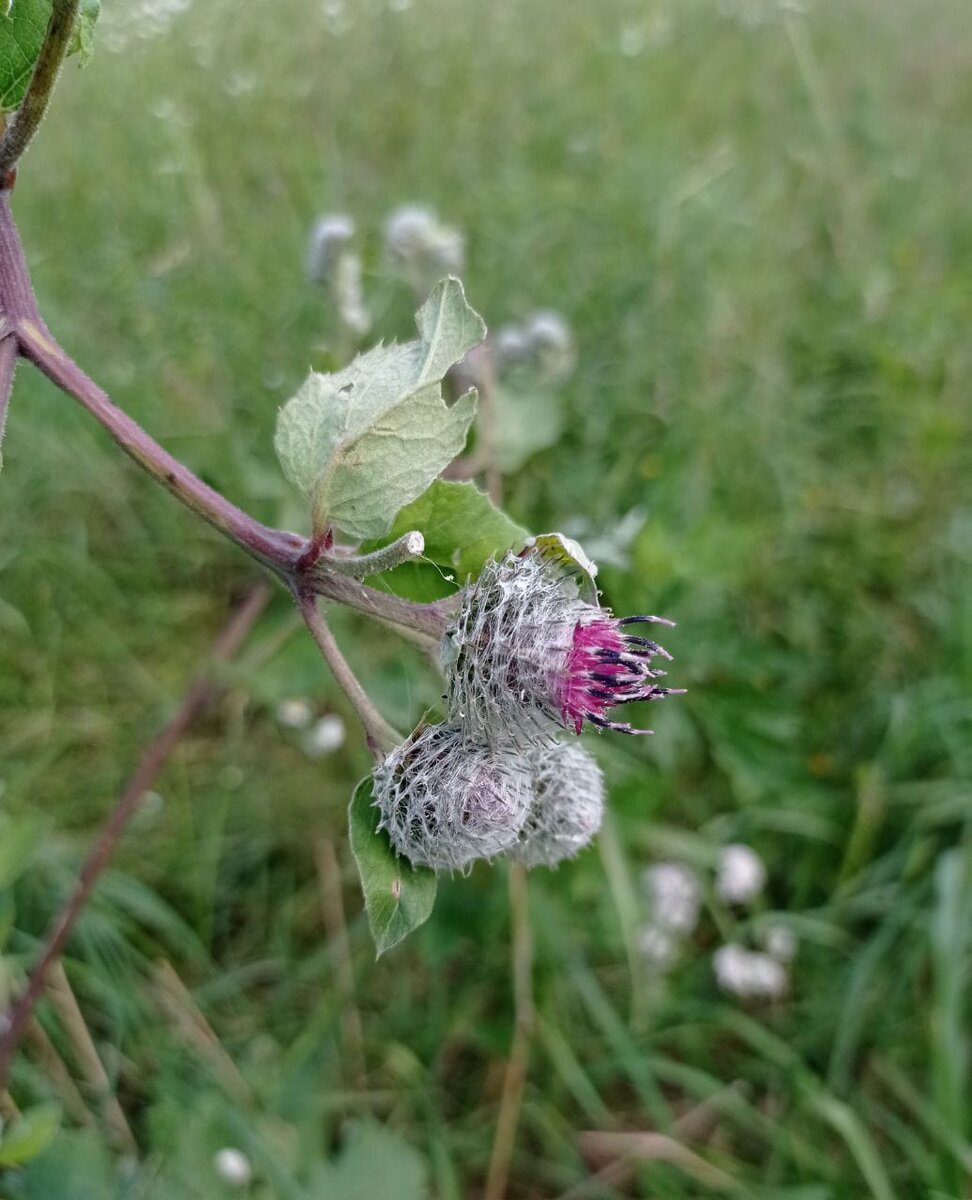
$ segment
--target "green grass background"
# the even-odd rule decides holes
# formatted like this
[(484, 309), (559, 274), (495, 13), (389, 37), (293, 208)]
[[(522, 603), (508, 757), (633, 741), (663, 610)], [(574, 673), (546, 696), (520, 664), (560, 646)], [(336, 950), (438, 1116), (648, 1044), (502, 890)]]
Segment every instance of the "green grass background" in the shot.
[[(569, 432), (508, 485), (510, 512), (535, 530), (586, 525), (606, 535), (635, 506), (646, 513), (627, 568), (604, 568), (605, 599), (619, 611), (666, 612), (680, 621), (667, 643), (689, 696), (652, 709), (655, 739), (595, 741), (611, 786), (611, 816), (598, 850), (530, 881), (538, 1013), (509, 1195), (956, 1199), (970, 1193), (969, 989), (972, 911), (972, 534), (969, 378), (972, 373), (972, 10), (964, 0), (822, 0), (803, 11), (762, 0), (414, 0), (414, 4), (196, 1), (156, 35), (112, 49), (137, 22), (134, 6), (106, 0), (101, 42), (89, 70), (68, 69), (49, 119), (23, 167), (13, 200), (43, 311), (65, 345), (126, 409), (206, 479), (268, 522), (300, 521), (270, 447), (276, 409), (298, 384), (333, 319), (301, 271), (306, 231), (319, 211), (348, 209), (363, 231), (382, 334), (408, 333), (411, 298), (380, 273), (380, 221), (396, 202), (425, 201), (468, 233), (467, 295), (493, 327), (542, 306), (561, 309), (577, 332), (579, 368), (562, 393)], [(411, 1171), (438, 1197), (477, 1196), (486, 1173), (512, 1025), (507, 884), (501, 867), (443, 883), (434, 917), (413, 939), (375, 964), (346, 843), (344, 806), (369, 757), (353, 736), (334, 757), (311, 762), (273, 717), (278, 701), (300, 694), (353, 720), (280, 595), (258, 625), (219, 709), (187, 738), (158, 785), (164, 804), (140, 816), (71, 944), (66, 970), (143, 1155), (141, 1169), (118, 1157), (96, 1093), (85, 1091), (93, 1128), (66, 1127), (29, 1173), (0, 1176), (0, 1196), (221, 1197), (212, 1152), (239, 1144), (254, 1160), (256, 1197), (405, 1196)], [(13, 923), (0, 989), (27, 965), (93, 834), (146, 740), (167, 716), (253, 569), (124, 460), (84, 413), (24, 366), (17, 377), (0, 483), (0, 836), (21, 870), (4, 906)], [(771, 874), (761, 910), (733, 916), (713, 900), (671, 975), (653, 976), (634, 949), (645, 911), (637, 876), (653, 859), (675, 855), (705, 868), (730, 840), (753, 844)], [(336, 622), (349, 657), (394, 723), (413, 723), (441, 689), (415, 651), (353, 618)], [(718, 992), (710, 955), (723, 940), (749, 938), (775, 912), (801, 936), (787, 999), (748, 1005)], [(581, 1129), (679, 1131), (696, 1109), (688, 1144), (722, 1172), (716, 1179), (656, 1161), (617, 1183), (591, 1181), (576, 1136)], [(314, 856), (323, 838), (341, 859), (366, 1075), (350, 1055)], [(170, 961), (246, 1085), (228, 1086), (212, 1052), (165, 1021), (149, 980), (155, 960)], [(360, 1159), (392, 1176), (341, 1190), (324, 1164), (370, 1118), (402, 1139)], [(49, 1067), (28, 1047), (11, 1082), (20, 1105), (64, 1097)], [(80, 1071), (58, 1014), (44, 1006), (40, 1020), (72, 1072)]]

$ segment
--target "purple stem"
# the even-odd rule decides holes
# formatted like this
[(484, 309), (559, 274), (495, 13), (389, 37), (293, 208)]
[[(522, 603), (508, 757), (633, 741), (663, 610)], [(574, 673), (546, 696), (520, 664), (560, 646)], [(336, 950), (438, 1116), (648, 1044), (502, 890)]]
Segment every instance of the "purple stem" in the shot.
[(18, 342), (14, 333), (0, 339), (0, 461), (2, 461), (2, 448), (10, 396), (19, 352)]

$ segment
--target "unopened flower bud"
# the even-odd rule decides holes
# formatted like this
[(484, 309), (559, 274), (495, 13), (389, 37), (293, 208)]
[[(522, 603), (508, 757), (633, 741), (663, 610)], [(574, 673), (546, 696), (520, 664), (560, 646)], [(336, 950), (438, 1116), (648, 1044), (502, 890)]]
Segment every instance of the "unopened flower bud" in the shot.
[(533, 792), (529, 812), (509, 856), (531, 867), (541, 865), (552, 866), (578, 853), (595, 837), (603, 819), (604, 791), (603, 776), (597, 763), (589, 753), (579, 746), (557, 742), (551, 746), (538, 747), (526, 756), (524, 766), (531, 776)]
[(387, 830), (394, 850), (414, 864), (441, 870), (461, 870), (477, 859), (488, 859), (512, 849), (527, 815), (531, 799), (530, 780), (515, 755), (498, 753), (486, 744), (471, 740), (464, 731), (448, 724), (427, 726), (392, 751), (374, 772), (374, 797), (380, 813), (379, 827)]
[(475, 736), (496, 744), (508, 741), (529, 745), (549, 734), (554, 723), (580, 734), (585, 720), (599, 728), (631, 733), (648, 732), (610, 720), (607, 715), (617, 705), (635, 701), (662, 699), (675, 691), (656, 682), (665, 672), (652, 667), (655, 657), (671, 658), (654, 640), (629, 632), (630, 625), (645, 622), (673, 623), (645, 615), (620, 619), (581, 598), (575, 577), (546, 559), (536, 548), (486, 563), (476, 583), (466, 587), (456, 619), (445, 640), (443, 657), (449, 676), (450, 718)]

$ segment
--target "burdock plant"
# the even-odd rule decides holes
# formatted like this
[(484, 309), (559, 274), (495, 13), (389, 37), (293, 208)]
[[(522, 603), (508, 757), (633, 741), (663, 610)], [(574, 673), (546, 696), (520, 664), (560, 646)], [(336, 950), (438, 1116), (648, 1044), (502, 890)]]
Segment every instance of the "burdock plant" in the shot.
[[(0, 437), (18, 360), (28, 361), (103, 426), (122, 450), (193, 513), (241, 548), (291, 595), (315, 643), (358, 715), (378, 767), (356, 790), (351, 806), (351, 839), (378, 948), (393, 944), (429, 915), (437, 870), (464, 870), (478, 858), (510, 857), (528, 865), (553, 864), (586, 846), (600, 825), (604, 782), (588, 752), (561, 739), (586, 727), (646, 733), (612, 717), (617, 706), (671, 695), (656, 662), (669, 655), (639, 629), (657, 617), (617, 617), (600, 605), (592, 567), (578, 547), (556, 534), (532, 539), (468, 478), (501, 470), (496, 422), (504, 410), (493, 405), (491, 431), (475, 428), (477, 389), (462, 387), (463, 362), (484, 390), (498, 377), (485, 327), (456, 278), (434, 279), (462, 265), (463, 237), (427, 209), (412, 207), (393, 212), (386, 230), (387, 257), (421, 294), (415, 339), (376, 345), (330, 373), (312, 372), (279, 413), (274, 444), (284, 474), (306, 501), (306, 528), (298, 533), (262, 524), (179, 462), (109, 398), (61, 346), (38, 308), (11, 206), (18, 163), (41, 122), (65, 55), (73, 49), (89, 55), (98, 0), (41, 0), (0, 14), (0, 110), (14, 114), (0, 140)], [(435, 651), (444, 645), (446, 719), (405, 736), (389, 726), (348, 666), (318, 604), (322, 598), (351, 607)], [(148, 753), (109, 821), (53, 931), (26, 993), (0, 1038), (0, 1092), (13, 1046), (28, 1022), (44, 981), (139, 800), (177, 740), (214, 691), (211, 681), (190, 691), (186, 703)], [(358, 336), (368, 327), (352, 218), (338, 213), (315, 225), (305, 266), (312, 279), (330, 287), (345, 323)], [(461, 590), (445, 599), (420, 604), (397, 594), (394, 567), (425, 558), (449, 573)], [(528, 330), (528, 344), (570, 370), (574, 342), (563, 319), (543, 313)], [(227, 658), (257, 618), (266, 594), (261, 585), (216, 647), (216, 657)]]

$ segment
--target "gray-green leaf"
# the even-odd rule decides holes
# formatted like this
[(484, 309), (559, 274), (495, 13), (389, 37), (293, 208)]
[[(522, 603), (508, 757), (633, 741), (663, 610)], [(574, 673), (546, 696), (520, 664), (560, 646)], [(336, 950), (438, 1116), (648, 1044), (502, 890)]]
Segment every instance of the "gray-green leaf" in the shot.
[[(53, 8), (52, 0), (11, 0), (4, 13), (0, 14), (0, 110), (10, 111), (20, 106), (45, 36)], [(81, 67), (86, 65), (92, 54), (94, 26), (100, 12), (100, 0), (82, 0), (68, 54), (78, 53)]]
[(357, 785), (349, 806), (350, 843), (360, 877), (370, 928), (378, 956), (398, 943), (428, 918), (433, 909), (437, 887), (437, 875), (426, 868), (415, 868), (395, 854), (386, 832), (377, 830), (378, 814), (373, 804), (373, 784), (370, 776)]
[(463, 582), (468, 575), (477, 575), (486, 560), (511, 548), (522, 546), (528, 537), (527, 531), (513, 521), (473, 484), (435, 480), (424, 494), (400, 512), (391, 531), (392, 539), (414, 529), (423, 533), (425, 540), (425, 556), (434, 562), (455, 569), (458, 582)]
[(446, 372), (486, 335), (483, 320), (467, 305), (460, 281), (450, 277), (437, 285), (416, 316), (420, 339), (400, 345), (379, 346), (357, 357), (348, 367), (334, 374), (312, 373), (279, 414), (274, 444), (285, 474), (309, 499), (315, 532), (332, 524), (357, 540), (384, 536), (401, 508), (422, 494), (446, 465), (463, 449), (476, 408), (475, 392), (468, 392), (448, 408), (442, 398), (441, 381)]

